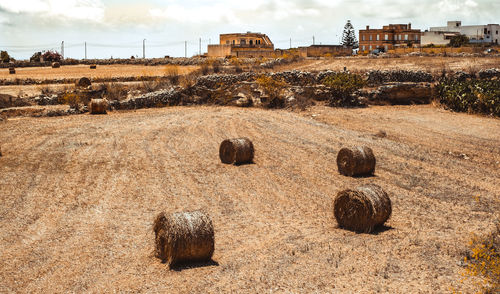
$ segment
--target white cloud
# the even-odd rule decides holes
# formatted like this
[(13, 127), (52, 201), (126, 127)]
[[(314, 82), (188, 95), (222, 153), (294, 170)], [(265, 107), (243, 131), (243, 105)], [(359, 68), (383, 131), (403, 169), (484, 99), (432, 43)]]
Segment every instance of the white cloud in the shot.
[(58, 17), (63, 19), (74, 20), (101, 21), (104, 15), (104, 4), (99, 0), (3, 0), (0, 3), (0, 8), (10, 13), (17, 14), (30, 14), (37, 17), (46, 18)]
[(226, 22), (224, 21), (238, 22), (238, 21), (231, 9), (218, 5), (191, 7), (187, 7), (174, 4), (176, 5), (171, 5), (165, 8), (152, 8), (149, 12), (152, 18), (161, 19), (172, 20), (183, 23), (195, 23), (218, 22)]

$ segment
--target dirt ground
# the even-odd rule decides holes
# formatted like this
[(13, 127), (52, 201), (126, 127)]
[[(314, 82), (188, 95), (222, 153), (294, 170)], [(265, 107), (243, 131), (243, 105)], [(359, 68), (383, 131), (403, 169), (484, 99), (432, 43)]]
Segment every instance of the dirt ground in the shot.
[(298, 65), (294, 64), (283, 66), (278, 70), (289, 70), (294, 69), (306, 71), (311, 71), (330, 70), (341, 71), (345, 67), (349, 70), (355, 72), (360, 71), (364, 72), (368, 70), (422, 70), (433, 73), (440, 73), (444, 69), (447, 71), (456, 71), (460, 70), (468, 72), (476, 72), (482, 69), (496, 68), (500, 67), (500, 57), (421, 57), (415, 56), (407, 57), (397, 58), (369, 58), (365, 57), (349, 58), (321, 59), (316, 60), (312, 59), (302, 62)]
[[(50, 293), (79, 292), (217, 293), (221, 292), (282, 293), (298, 292), (341, 293), (447, 293), (454, 289), (469, 293), (475, 290), (473, 280), (460, 281), (464, 270), (462, 262), (472, 232), (485, 233), (499, 217), (500, 139), (500, 120), (492, 118), (453, 113), (430, 106), (373, 107), (361, 109), (338, 109), (316, 106), (304, 112), (223, 107), (177, 107), (113, 113), (102, 116), (80, 115), (52, 118), (15, 118), (0, 123), (0, 143), (3, 155), (0, 160), (0, 292)], [(170, 270), (153, 255), (152, 219), (161, 211), (187, 211), (202, 208), (212, 216), (216, 234), (215, 263)], [(390, 194), (394, 211), (385, 228), (373, 234), (358, 234), (337, 228), (332, 209), (333, 198), (339, 190), (365, 183), (378, 183)], [(372, 147), (377, 158), (376, 177), (350, 178), (337, 174), (336, 155), (342, 146), (367, 145)], [(217, 148), (223, 139), (241, 136), (251, 137), (256, 149), (255, 164), (236, 166), (220, 164)], [(381, 130), (387, 132), (385, 139), (373, 135)]]
[(88, 65), (72, 65), (70, 66), (61, 66), (60, 68), (42, 67), (38, 67), (16, 68), (16, 74), (12, 75), (9, 72), (7, 68), (0, 70), (0, 79), (10, 80), (19, 79), (26, 79), (28, 78), (38, 80), (65, 79), (77, 79), (85, 76), (92, 79), (99, 78), (126, 77), (157, 76), (169, 75), (173, 69), (177, 70), (179, 74), (186, 74), (200, 68), (197, 66), (177, 66), (171, 65), (155, 66), (133, 65), (98, 65), (96, 69), (90, 69)]

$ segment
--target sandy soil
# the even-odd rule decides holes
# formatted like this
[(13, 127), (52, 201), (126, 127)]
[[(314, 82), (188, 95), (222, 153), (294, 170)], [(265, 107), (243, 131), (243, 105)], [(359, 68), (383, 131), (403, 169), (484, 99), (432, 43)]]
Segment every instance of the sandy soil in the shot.
[(75, 79), (80, 78), (83, 76), (91, 78), (131, 77), (148, 76), (159, 76), (168, 75), (171, 71), (172, 68), (176, 68), (179, 74), (185, 74), (193, 71), (200, 67), (196, 66), (174, 66), (170, 65), (158, 66), (130, 65), (98, 65), (95, 70), (91, 70), (88, 65), (73, 65), (71, 66), (62, 66), (56, 69), (49, 67), (16, 68), (16, 74), (10, 75), (7, 68), (0, 70), (0, 79), (12, 80), (16, 79), (24, 79), (29, 78), (37, 80), (57, 79), (61, 79), (65, 78), (70, 79)]
[[(498, 181), (500, 174), (500, 120), (491, 118), (452, 113), (429, 106), (373, 107), (362, 109), (339, 109), (317, 106), (300, 113), (219, 107), (179, 107), (112, 113), (105, 116), (83, 115), (53, 118), (16, 118), (0, 124), (0, 139), (3, 156), (0, 160), (0, 292), (50, 293), (65, 292), (103, 292), (204, 293), (235, 292), (268, 293), (272, 292), (389, 293), (447, 293), (454, 289), (469, 293), (475, 290), (471, 280), (461, 281), (462, 261), (471, 232), (483, 233), (492, 225), (500, 210)], [(169, 212), (204, 208), (212, 217), (216, 232), (215, 264), (170, 270), (153, 256), (152, 220), (162, 209)], [(386, 227), (375, 234), (357, 234), (337, 228), (332, 211), (332, 199), (340, 189), (373, 182), (380, 185), (391, 195), (393, 214)], [(377, 158), (376, 177), (348, 179), (338, 174), (335, 159), (340, 147), (361, 144), (371, 146)], [(219, 143), (227, 137), (252, 137), (256, 150), (255, 164), (235, 166), (221, 164), (218, 157)], [(388, 134), (384, 139), (373, 135), (381, 130)]]
[(305, 71), (328, 70), (334, 70), (339, 71), (344, 69), (344, 67), (351, 71), (360, 71), (364, 72), (368, 70), (395, 70), (399, 69), (408, 70), (422, 70), (434, 73), (440, 73), (444, 69), (448, 71), (456, 71), (460, 70), (468, 72), (476, 72), (482, 69), (496, 68), (500, 67), (500, 57), (412, 57), (390, 58), (375, 58), (360, 57), (356, 58), (341, 58), (329, 59), (307, 60), (299, 64), (292, 64), (279, 68), (282, 70), (296, 69)]

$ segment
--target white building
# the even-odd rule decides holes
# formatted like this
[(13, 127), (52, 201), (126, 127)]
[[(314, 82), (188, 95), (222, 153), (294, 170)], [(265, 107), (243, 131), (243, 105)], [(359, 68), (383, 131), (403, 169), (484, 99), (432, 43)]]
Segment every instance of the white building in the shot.
[(435, 45), (448, 45), (453, 37), (458, 36), (461, 34), (457, 32), (425, 31), (427, 32), (422, 33), (421, 40), (421, 45), (423, 46), (432, 44)]
[(448, 21), (446, 27), (431, 27), (429, 32), (457, 32), (468, 37), (471, 43), (490, 43), (499, 44), (500, 36), (500, 24), (476, 25), (466, 26), (462, 26), (461, 21)]

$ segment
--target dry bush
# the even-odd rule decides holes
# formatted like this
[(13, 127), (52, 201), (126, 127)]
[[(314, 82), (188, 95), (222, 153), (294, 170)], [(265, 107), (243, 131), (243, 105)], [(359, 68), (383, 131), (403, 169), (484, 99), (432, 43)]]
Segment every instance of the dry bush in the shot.
[(128, 92), (128, 87), (122, 84), (114, 82), (109, 82), (111, 83), (105, 83), (100, 85), (100, 91), (102, 91), (106, 94), (103, 95), (110, 101), (119, 101), (127, 98)]
[(180, 77), (180, 73), (179, 66), (175, 65), (167, 65), (164, 70), (165, 74), (172, 85), (178, 85), (179, 83)]
[(49, 86), (47, 85), (43, 85), (45, 86), (40, 86), (39, 89), (41, 93), (41, 94), (46, 95), (51, 95), (56, 93), (56, 90), (55, 90)]
[(79, 94), (75, 93), (66, 93), (62, 96), (62, 100), (61, 102), (70, 106), (70, 108), (77, 109), (78, 111), (80, 104), (81, 100), (82, 100)]
[(283, 108), (285, 105), (285, 99), (284, 94), (285, 88), (289, 85), (281, 78), (274, 78), (266, 75), (262, 75), (257, 77), (256, 81), (258, 85), (262, 88), (264, 93), (269, 97), (262, 102), (263, 106), (267, 108)]
[(221, 62), (218, 60), (213, 60), (212, 63), (212, 71), (215, 73), (219, 73), (221, 70)]
[(473, 235), (469, 243), (470, 250), (464, 260), (467, 264), (466, 270), (463, 276), (478, 277), (482, 278), (478, 285), (483, 293), (500, 293), (500, 223), (497, 223), (495, 229), (490, 233), (484, 236)]
[(215, 89), (210, 96), (209, 103), (219, 105), (227, 105), (233, 100), (233, 96), (230, 90), (221, 82), (216, 85)]
[(165, 86), (163, 82), (159, 79), (156, 79), (152, 81), (142, 81), (141, 83), (141, 87), (143, 92), (152, 92), (157, 91), (164, 88)]
[(200, 71), (195, 71), (188, 74), (182, 76), (180, 80), (180, 84), (183, 88), (188, 90), (192, 90), (196, 83), (197, 79), (200, 75)]
[(208, 62), (204, 62), (201, 66), (200, 70), (203, 76), (204, 75), (208, 75), (210, 72), (210, 68)]

